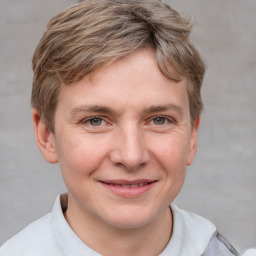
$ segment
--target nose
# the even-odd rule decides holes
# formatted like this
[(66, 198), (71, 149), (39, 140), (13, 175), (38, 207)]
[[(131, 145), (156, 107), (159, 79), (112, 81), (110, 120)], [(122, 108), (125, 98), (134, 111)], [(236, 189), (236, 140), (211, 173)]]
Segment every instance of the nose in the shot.
[(150, 156), (143, 137), (143, 132), (137, 127), (127, 127), (124, 129), (120, 129), (117, 135), (113, 144), (113, 149), (110, 153), (110, 160), (112, 164), (121, 166), (128, 170), (135, 170), (147, 164), (150, 160)]

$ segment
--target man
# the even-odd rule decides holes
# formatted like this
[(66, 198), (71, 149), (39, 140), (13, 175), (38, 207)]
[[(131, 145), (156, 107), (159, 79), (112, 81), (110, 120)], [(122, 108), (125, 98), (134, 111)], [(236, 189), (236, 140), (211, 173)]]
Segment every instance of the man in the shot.
[(197, 135), (202, 107), (200, 91), (204, 73), (204, 64), (196, 50), (189, 40), (191, 24), (170, 7), (158, 0), (125, 1), (103, 0), (88, 0), (62, 11), (51, 20), (35, 52), (33, 59), (34, 77), (31, 102), (36, 141), (45, 159), (51, 163), (59, 163), (68, 192), (57, 198), (52, 213), (33, 223), (1, 247), (0, 255), (105, 255), (137, 255), (238, 255), (234, 248), (217, 232), (215, 226), (204, 218), (179, 209), (172, 203), (183, 185), (187, 166), (193, 162), (197, 147)]

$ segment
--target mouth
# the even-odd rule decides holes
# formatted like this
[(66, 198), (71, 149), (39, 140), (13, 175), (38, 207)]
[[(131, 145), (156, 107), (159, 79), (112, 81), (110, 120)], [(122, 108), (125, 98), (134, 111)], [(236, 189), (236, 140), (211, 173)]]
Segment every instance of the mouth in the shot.
[(113, 193), (119, 196), (126, 197), (138, 197), (142, 195), (148, 191), (151, 190), (154, 185), (157, 181), (158, 180), (136, 180), (132, 181), (120, 180), (110, 180), (108, 181), (100, 181), (101, 184), (112, 193)]

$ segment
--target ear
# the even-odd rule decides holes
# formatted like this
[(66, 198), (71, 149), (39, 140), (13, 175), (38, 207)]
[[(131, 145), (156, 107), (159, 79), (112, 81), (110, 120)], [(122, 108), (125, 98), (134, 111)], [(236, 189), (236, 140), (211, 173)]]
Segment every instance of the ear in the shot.
[(58, 158), (56, 152), (54, 134), (49, 130), (41, 119), (36, 109), (32, 109), (32, 116), (33, 120), (35, 137), (37, 145), (45, 159), (47, 161), (50, 163), (54, 163), (58, 162)]
[(197, 151), (197, 135), (199, 127), (200, 121), (200, 117), (197, 117), (195, 121), (194, 126), (191, 133), (190, 143), (189, 148), (189, 152), (187, 162), (187, 166), (191, 165), (193, 161)]

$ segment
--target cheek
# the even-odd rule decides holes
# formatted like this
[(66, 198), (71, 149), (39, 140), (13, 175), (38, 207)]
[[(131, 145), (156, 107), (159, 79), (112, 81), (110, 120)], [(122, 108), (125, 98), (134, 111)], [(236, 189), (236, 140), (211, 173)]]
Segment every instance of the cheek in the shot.
[(86, 136), (79, 136), (79, 138), (71, 135), (69, 140), (60, 140), (60, 144), (58, 144), (57, 149), (60, 167), (64, 178), (74, 180), (74, 179), (82, 181), (81, 178), (85, 176), (88, 178), (101, 164), (105, 156), (107, 151), (106, 147), (107, 143), (103, 143), (94, 139), (86, 138)]
[(189, 150), (189, 144), (187, 139), (182, 136), (178, 136), (171, 135), (167, 136), (164, 136), (160, 139), (155, 139), (151, 141), (150, 150), (159, 163), (161, 163), (165, 169), (170, 170), (174, 172), (179, 170), (179, 166), (180, 167), (186, 166), (187, 162), (187, 158)]
[(162, 177), (164, 182), (163, 187), (163, 191), (165, 191), (165, 199), (168, 203), (168, 204), (172, 202), (179, 192), (183, 185), (186, 173), (187, 159), (189, 144), (186, 139), (182, 136), (173, 136), (169, 135), (162, 139), (155, 140), (152, 146), (155, 145), (152, 149), (152, 155), (156, 162), (156, 166), (161, 166), (163, 176)]

